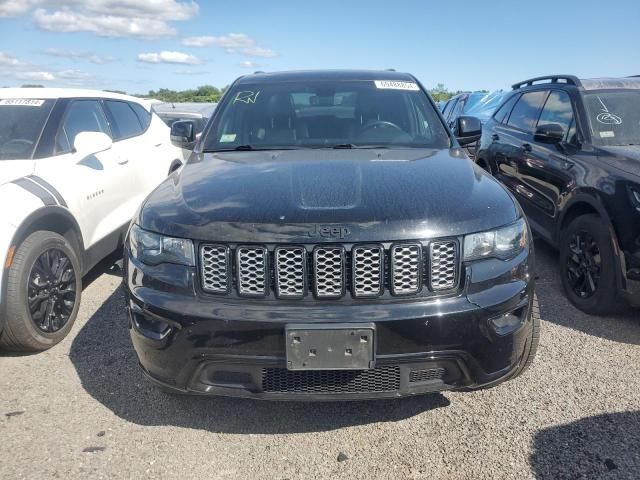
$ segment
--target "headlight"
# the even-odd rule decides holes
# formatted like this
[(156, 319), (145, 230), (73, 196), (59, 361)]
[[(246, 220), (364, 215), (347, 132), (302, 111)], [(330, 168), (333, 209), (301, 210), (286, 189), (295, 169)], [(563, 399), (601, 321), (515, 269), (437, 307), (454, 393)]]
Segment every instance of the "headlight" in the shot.
[(515, 256), (525, 249), (528, 245), (528, 237), (526, 225), (524, 219), (520, 219), (514, 224), (495, 230), (472, 234), (465, 236), (464, 243), (464, 260), (468, 261), (486, 258), (497, 258), (505, 260)]
[(129, 236), (129, 244), (132, 255), (144, 263), (151, 265), (157, 265), (161, 263), (171, 263), (191, 266), (195, 266), (195, 258), (193, 241), (186, 239), (168, 237), (144, 230), (137, 225), (133, 224)]

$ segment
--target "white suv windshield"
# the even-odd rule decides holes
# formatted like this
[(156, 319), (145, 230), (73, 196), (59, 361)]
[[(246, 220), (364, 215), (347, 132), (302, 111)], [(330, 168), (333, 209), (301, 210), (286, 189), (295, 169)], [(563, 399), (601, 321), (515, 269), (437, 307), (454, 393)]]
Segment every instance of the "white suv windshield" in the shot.
[(448, 135), (427, 95), (413, 82), (369, 81), (304, 81), (237, 85), (227, 94), (213, 125), (207, 134), (204, 144), (204, 151), (215, 151), (248, 148), (328, 148), (337, 146), (360, 147), (370, 146), (448, 148), (450, 144)]
[(38, 140), (55, 100), (29, 99), (19, 99), (15, 98), (5, 99), (0, 98), (0, 160), (14, 159), (16, 160), (31, 159)]
[(617, 146), (640, 145), (640, 90), (636, 91), (617, 91), (597, 92), (585, 94), (585, 102), (591, 128), (594, 143), (607, 146)]

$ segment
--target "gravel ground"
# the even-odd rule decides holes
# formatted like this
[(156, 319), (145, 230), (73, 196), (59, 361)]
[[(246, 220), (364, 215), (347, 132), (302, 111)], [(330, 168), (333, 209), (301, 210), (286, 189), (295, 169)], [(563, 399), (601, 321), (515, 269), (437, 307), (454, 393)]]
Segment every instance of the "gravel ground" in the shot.
[(538, 243), (538, 293), (543, 321), (541, 346), (534, 365), (523, 377), (490, 390), (473, 393), (448, 393), (400, 400), (338, 404), (271, 403), (235, 399), (167, 396), (151, 386), (138, 370), (128, 336), (118, 273), (103, 266), (85, 291), (78, 319), (70, 337), (50, 351), (32, 356), (0, 356), (0, 479), (23, 478), (243, 478), (254, 479), (335, 478), (549, 478), (640, 478), (640, 312), (628, 311), (614, 318), (586, 317), (568, 304), (561, 292), (552, 249)]

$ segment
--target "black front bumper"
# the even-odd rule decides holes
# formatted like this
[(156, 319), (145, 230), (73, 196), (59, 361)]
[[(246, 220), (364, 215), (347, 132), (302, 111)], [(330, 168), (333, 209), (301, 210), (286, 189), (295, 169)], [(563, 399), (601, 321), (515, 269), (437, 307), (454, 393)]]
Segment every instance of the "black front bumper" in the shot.
[[(446, 390), (473, 389), (495, 384), (508, 379), (519, 370), (531, 343), (532, 321), (529, 314), (533, 297), (531, 266), (532, 256), (525, 252), (510, 261), (489, 260), (465, 266), (464, 289), (450, 297), (379, 302), (375, 300), (346, 304), (334, 301), (301, 306), (293, 302), (207, 298), (198, 294), (193, 270), (173, 265), (152, 267), (141, 264), (126, 253), (125, 289), (128, 300), (131, 338), (144, 372), (154, 381), (169, 389), (184, 393), (221, 395), (280, 400), (344, 400), (388, 398)], [(285, 353), (285, 326), (294, 323), (345, 323), (374, 323), (376, 334), (375, 367), (368, 370), (287, 371)], [(498, 326), (493, 321), (506, 315), (513, 319), (508, 327)]]

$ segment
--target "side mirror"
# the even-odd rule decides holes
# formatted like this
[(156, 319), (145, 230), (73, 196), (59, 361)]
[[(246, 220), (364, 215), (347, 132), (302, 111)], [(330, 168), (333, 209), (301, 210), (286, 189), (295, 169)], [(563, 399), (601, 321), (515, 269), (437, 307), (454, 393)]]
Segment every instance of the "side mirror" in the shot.
[(174, 146), (185, 149), (193, 149), (196, 139), (196, 129), (195, 122), (190, 120), (175, 121), (171, 126), (170, 139)]
[(112, 147), (112, 140), (110, 136), (102, 132), (80, 132), (75, 137), (73, 145), (75, 152), (77, 153), (83, 158), (108, 150)]
[(554, 123), (550, 123), (538, 127), (535, 132), (534, 136), (534, 140), (541, 143), (550, 144), (557, 144), (563, 141), (565, 134), (564, 128), (559, 124)]
[(478, 118), (469, 116), (461, 116), (456, 119), (454, 127), (454, 134), (461, 146), (467, 145), (476, 142), (481, 138), (482, 132), (482, 124)]

